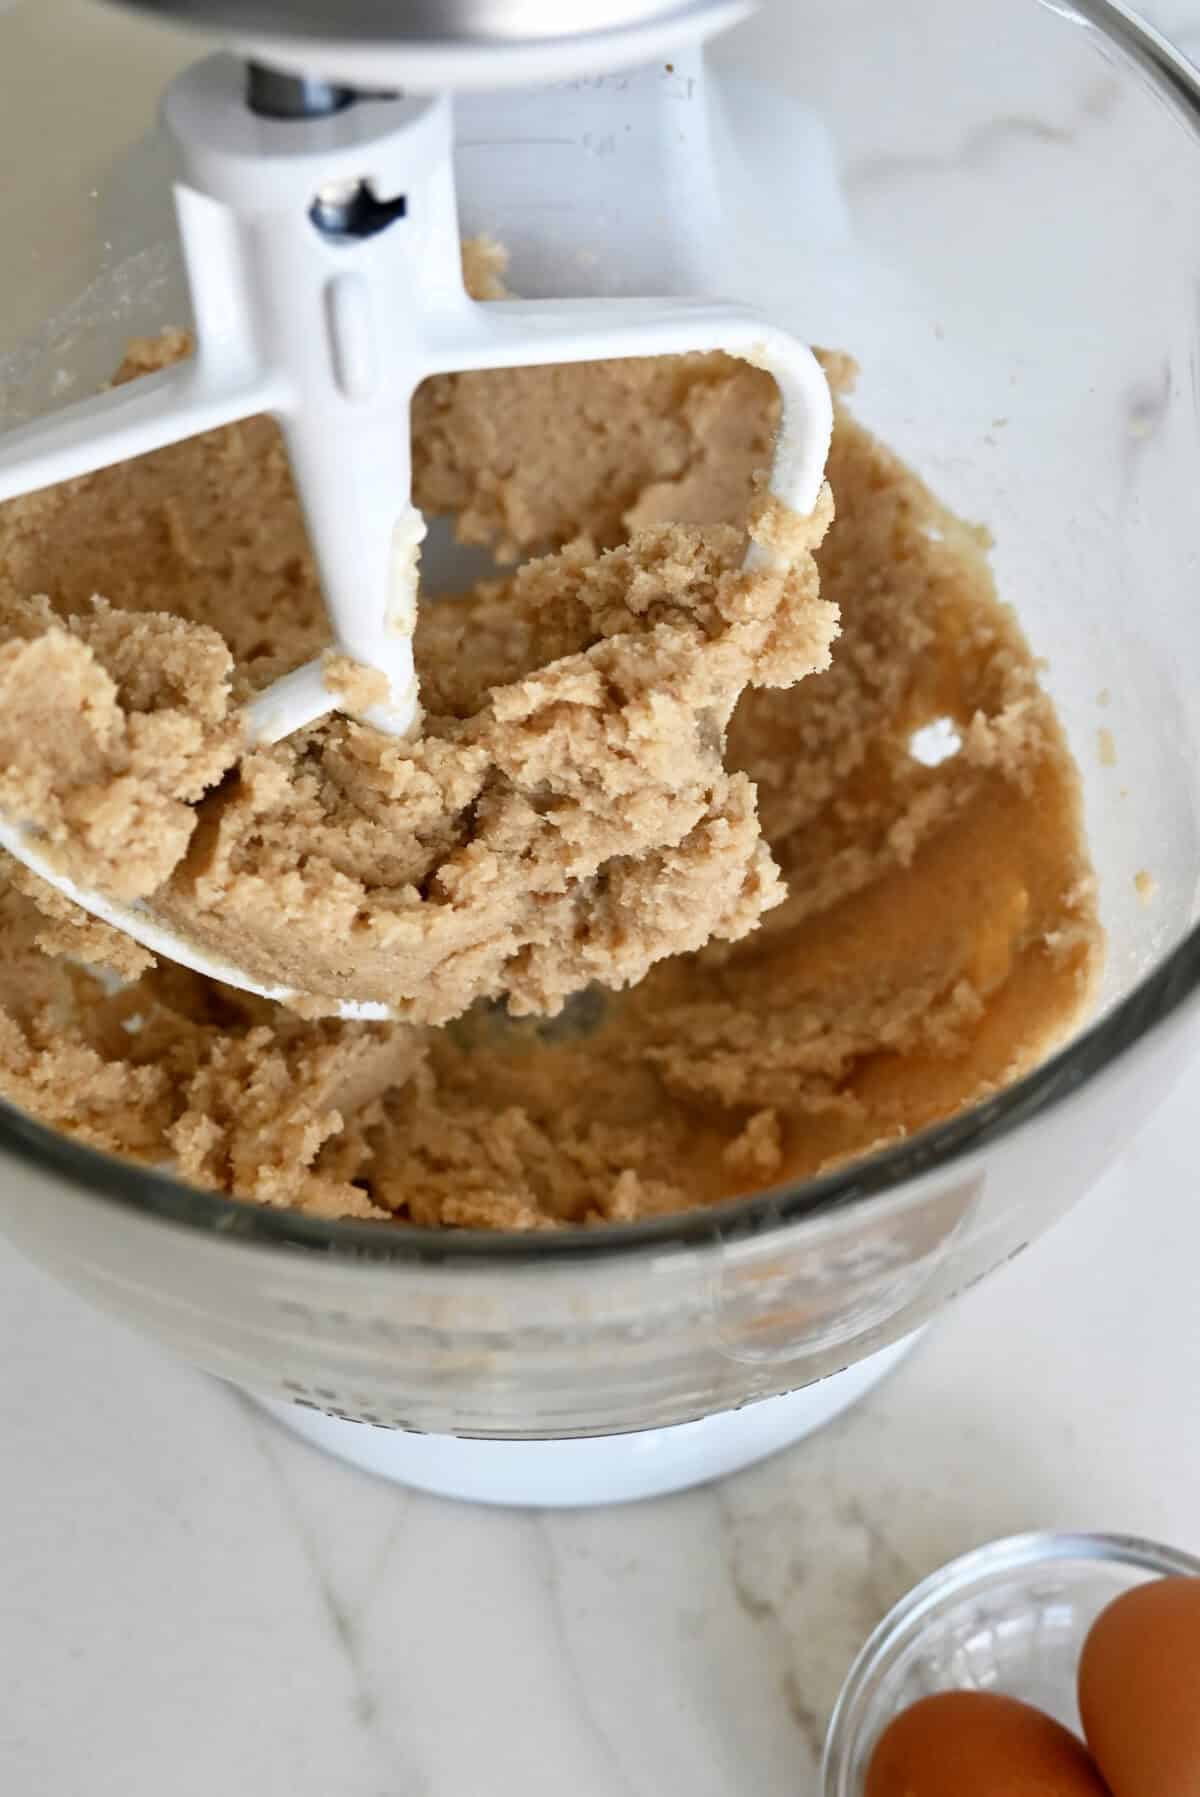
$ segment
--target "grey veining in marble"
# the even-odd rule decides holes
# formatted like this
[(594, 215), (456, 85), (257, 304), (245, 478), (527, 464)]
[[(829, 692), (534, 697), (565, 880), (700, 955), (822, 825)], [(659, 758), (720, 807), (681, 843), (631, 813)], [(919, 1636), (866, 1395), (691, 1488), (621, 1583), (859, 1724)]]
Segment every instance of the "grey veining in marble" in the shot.
[(0, 1636), (0, 1784), (21, 1793), (196, 1797), (231, 1788), (267, 1797), (560, 1797), (647, 1797), (682, 1789), (701, 1797), (814, 1792), (816, 1750), (841, 1677), (866, 1632), (909, 1585), (953, 1554), (993, 1537), (1035, 1526), (1118, 1527), (1199, 1549), (1200, 1446), (1182, 1414), (1200, 1375), (1200, 1324), (1191, 1298), (1200, 1231), (1191, 1147), (1192, 1102), (1185, 1092), (1087, 1205), (945, 1319), (888, 1385), (824, 1435), (721, 1486), (630, 1509), (550, 1515), (482, 1511), (396, 1490), (340, 1466), (280, 1432), (233, 1392), (169, 1362), (2, 1250), (4, 1474), (0, 1494), (6, 1573)]

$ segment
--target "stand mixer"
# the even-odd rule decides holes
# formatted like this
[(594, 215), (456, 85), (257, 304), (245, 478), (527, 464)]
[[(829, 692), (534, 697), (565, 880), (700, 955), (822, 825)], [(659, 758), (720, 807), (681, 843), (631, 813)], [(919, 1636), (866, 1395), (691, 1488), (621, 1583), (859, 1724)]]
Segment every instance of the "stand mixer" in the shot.
[[(184, 1358), (250, 1392), (327, 1449), (401, 1481), (496, 1502), (600, 1503), (679, 1487), (736, 1467), (817, 1427), (872, 1386), (946, 1303), (1032, 1241), (1090, 1188), (1192, 1059), (1197, 1019), (1200, 720), (1192, 677), (1200, 426), (1193, 387), (1200, 85), (1183, 59), (1105, 0), (1050, 7), (1028, 0), (921, 0), (913, 13), (850, 0), (809, 37), (780, 6), (717, 48), (711, 126), (740, 78), (740, 124), (786, 166), (775, 195), (793, 195), (786, 255), (749, 210), (716, 240), (737, 291), (806, 337), (844, 345), (864, 362), (864, 415), (968, 515), (994, 528), (1001, 586), (1051, 665), (1050, 687), (1079, 757), (1111, 951), (1097, 1022), (1036, 1072), (969, 1113), (830, 1176), (684, 1215), (527, 1238), (374, 1226), (257, 1208), (92, 1151), (0, 1105), (0, 1215), (6, 1235), (65, 1282)], [(490, 70), (456, 108), (465, 229), (490, 228), (514, 247), (517, 285), (534, 294), (708, 290), (705, 131), (689, 37), (741, 9), (666, 5), (644, 11), (620, 53), (580, 8), (579, 60), (479, 31), (459, 62)], [(267, 68), (375, 88), (395, 76), (347, 30), (337, 47), (291, 40), (263, 10), (263, 33), (237, 45)], [(581, 145), (577, 121), (620, 97), (646, 167), (680, 182), (689, 198), (659, 224), (619, 157)], [(92, 299), (108, 362), (129, 330), (119, 270), (106, 270)], [(578, 179), (582, 202), (542, 230), (536, 205), (539, 172)], [(130, 95), (162, 86), (138, 28), (112, 15), (128, 46)], [(519, 97), (500, 86), (508, 53), (527, 79), (573, 82)], [(594, 69), (655, 58), (614, 93)], [(54, 341), (37, 359), (46, 394), (66, 357)], [(1119, 746), (1117, 770), (1090, 753), (1101, 722)], [(181, 322), (159, 293), (134, 328)], [(485, 170), (508, 161), (512, 181), (493, 210)], [(36, 66), (61, 78), (59, 45), (45, 43)], [(48, 316), (63, 300), (24, 269)], [(103, 154), (87, 149), (85, 183), (102, 185)], [(1134, 891), (1142, 868), (1158, 881), (1153, 908)], [(429, 89), (446, 75), (428, 40)], [(718, 173), (736, 175), (722, 142)]]
[[(451, 99), (428, 85), (464, 89), (556, 74), (578, 78), (726, 24), (744, 8), (723, 3), (664, 8), (657, 4), (593, 6), (548, 36), (541, 6), (242, 7), (153, 5), (148, 10), (234, 32), (239, 53), (208, 57), (172, 83), (162, 113), (181, 165), (176, 206), (194, 318), (196, 352), (188, 361), (16, 430), (0, 440), (0, 501), (261, 413), (281, 423), (338, 653), (383, 678), (388, 696), (359, 713), (361, 723), (402, 738), (420, 716), (412, 643), (424, 520), (411, 503), (409, 404), (418, 384), (434, 373), (722, 350), (768, 370), (780, 388), (781, 422), (768, 492), (788, 512), (809, 514), (820, 491), (833, 421), (827, 385), (812, 352), (747, 308), (689, 298), (472, 302), (463, 285), (453, 171)], [(22, 818), (0, 818), (0, 844), (69, 899), (158, 954), (224, 983), (276, 1000), (299, 996), (212, 954), (156, 917), (151, 900), (123, 903), (68, 878), (45, 839)], [(321, 657), (275, 681), (243, 709), (246, 745), (275, 743), (329, 714), (340, 703)], [(672, 109), (663, 84), (685, 82), (698, 166), (687, 185), (702, 190), (707, 156), (699, 73), (670, 66), (646, 90), (665, 133)], [(619, 142), (635, 117), (646, 134), (645, 99), (623, 79), (607, 89), (604, 142)], [(509, 110), (526, 144), (552, 132), (562, 96), (519, 95)], [(642, 169), (645, 217), (677, 202), (667, 170)], [(338, 1000), (340, 1016), (377, 1019), (391, 1013), (377, 1000)], [(661, 291), (648, 264), (653, 225), (643, 232), (641, 276)], [(494, 211), (506, 212), (505, 161), (500, 159)], [(761, 566), (777, 553), (752, 544), (746, 565)], [(621, 245), (602, 245), (620, 267)]]

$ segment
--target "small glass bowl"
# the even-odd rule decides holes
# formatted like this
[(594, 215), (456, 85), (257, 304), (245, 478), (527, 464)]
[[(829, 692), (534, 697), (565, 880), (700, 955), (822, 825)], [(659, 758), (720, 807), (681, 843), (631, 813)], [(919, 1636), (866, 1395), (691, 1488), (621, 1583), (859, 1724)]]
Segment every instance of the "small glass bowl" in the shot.
[(1117, 1596), (1148, 1579), (1171, 1575), (1200, 1576), (1200, 1559), (1132, 1536), (1045, 1532), (1000, 1540), (949, 1563), (909, 1592), (879, 1625), (863, 1647), (843, 1687), (830, 1724), (823, 1762), (823, 1797), (861, 1797), (871, 1756), (881, 1733), (895, 1716), (925, 1695), (965, 1689), (994, 1691), (1035, 1705), (1075, 1732), (1081, 1732), (1075, 1680), (1084, 1641), (1096, 1617)]

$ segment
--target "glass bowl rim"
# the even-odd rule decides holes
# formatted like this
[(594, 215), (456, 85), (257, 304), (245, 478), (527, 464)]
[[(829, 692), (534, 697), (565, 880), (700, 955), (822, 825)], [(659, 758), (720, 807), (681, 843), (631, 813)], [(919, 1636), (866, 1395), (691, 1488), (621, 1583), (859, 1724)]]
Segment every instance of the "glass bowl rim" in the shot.
[(886, 1654), (903, 1638), (916, 1636), (947, 1603), (960, 1601), (974, 1587), (985, 1587), (992, 1577), (1002, 1572), (1071, 1562), (1113, 1563), (1142, 1570), (1153, 1576), (1200, 1577), (1200, 1559), (1182, 1550), (1135, 1535), (1100, 1532), (1041, 1530), (997, 1539), (967, 1552), (940, 1566), (905, 1593), (872, 1631), (854, 1659), (835, 1704), (826, 1735), (821, 1770), (821, 1789), (825, 1797), (838, 1797), (837, 1779), (857, 1732), (853, 1711)]
[[(1124, 1000), (1037, 1068), (992, 1098), (909, 1139), (818, 1178), (786, 1184), (715, 1205), (636, 1222), (530, 1233), (428, 1228), (350, 1219), (326, 1220), (192, 1187), (163, 1172), (73, 1141), (0, 1099), (0, 1153), (25, 1161), (86, 1193), (151, 1217), (246, 1244), (281, 1246), (361, 1260), (432, 1264), (476, 1262), (520, 1264), (592, 1260), (635, 1253), (723, 1245), (857, 1207), (924, 1175), (943, 1170), (1059, 1105), (1183, 1007), (1200, 986), (1200, 924), (1196, 926)], [(1186, 121), (1200, 134), (1200, 70), (1120, 0), (1037, 0), (1048, 9), (1098, 29), (1155, 83)]]

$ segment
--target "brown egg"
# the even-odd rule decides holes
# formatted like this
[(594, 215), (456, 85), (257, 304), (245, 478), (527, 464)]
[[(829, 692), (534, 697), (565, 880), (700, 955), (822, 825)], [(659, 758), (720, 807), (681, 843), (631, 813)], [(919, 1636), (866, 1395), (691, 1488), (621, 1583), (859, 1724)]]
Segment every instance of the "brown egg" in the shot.
[(1079, 1670), (1080, 1710), (1088, 1743), (1115, 1797), (1200, 1797), (1200, 1577), (1153, 1580), (1124, 1594), (1100, 1614), (1085, 1643)]
[(963, 1691), (938, 1694), (919, 1701), (891, 1722), (875, 1748), (865, 1782), (864, 1797), (1110, 1797), (1081, 1741), (1048, 1716), (1014, 1699), (988, 1693)]

